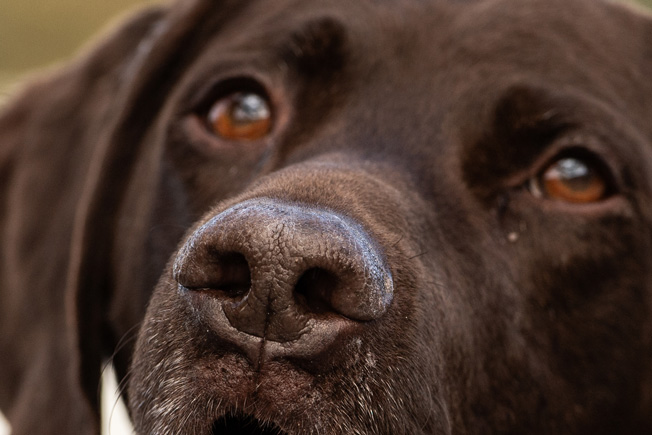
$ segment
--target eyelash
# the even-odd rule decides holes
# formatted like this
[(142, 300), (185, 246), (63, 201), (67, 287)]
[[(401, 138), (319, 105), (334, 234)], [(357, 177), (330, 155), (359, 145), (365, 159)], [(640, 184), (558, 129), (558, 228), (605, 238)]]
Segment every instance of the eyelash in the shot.
[(216, 101), (229, 95), (237, 92), (250, 93), (254, 93), (266, 96), (269, 100), (269, 94), (264, 86), (261, 82), (254, 78), (246, 76), (234, 76), (236, 77), (227, 78), (220, 80), (214, 84), (206, 91), (202, 92), (202, 97), (198, 102), (194, 103), (191, 111), (199, 116), (207, 117), (210, 110)]

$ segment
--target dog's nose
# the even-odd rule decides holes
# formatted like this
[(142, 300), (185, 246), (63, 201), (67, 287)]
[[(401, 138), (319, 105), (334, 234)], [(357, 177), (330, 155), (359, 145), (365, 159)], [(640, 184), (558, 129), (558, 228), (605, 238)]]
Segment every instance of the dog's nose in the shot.
[(336, 334), (338, 319), (346, 318), (360, 323), (380, 318), (386, 312), (393, 298), (393, 283), (390, 271), (379, 248), (358, 222), (327, 210), (263, 199), (242, 202), (218, 214), (198, 229), (182, 247), (174, 265), (174, 277), (180, 285), (191, 291), (200, 291), (211, 295), (218, 300), (225, 319), (234, 328), (250, 335), (281, 343), (296, 340), (304, 334)]

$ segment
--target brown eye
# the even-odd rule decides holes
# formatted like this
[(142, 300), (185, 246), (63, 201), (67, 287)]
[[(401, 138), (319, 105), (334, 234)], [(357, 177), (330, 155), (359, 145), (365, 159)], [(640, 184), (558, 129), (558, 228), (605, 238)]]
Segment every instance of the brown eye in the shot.
[(256, 93), (237, 92), (226, 96), (217, 101), (210, 110), (208, 116), (209, 126), (216, 135), (228, 140), (238, 140), (251, 141), (263, 138), (269, 133), (272, 127), (272, 113), (270, 104), (267, 98)]
[(600, 201), (608, 195), (609, 181), (601, 167), (590, 159), (585, 159), (570, 157), (565, 157), (555, 161), (531, 181), (531, 190), (537, 196), (541, 196), (556, 200), (574, 203), (590, 203)]

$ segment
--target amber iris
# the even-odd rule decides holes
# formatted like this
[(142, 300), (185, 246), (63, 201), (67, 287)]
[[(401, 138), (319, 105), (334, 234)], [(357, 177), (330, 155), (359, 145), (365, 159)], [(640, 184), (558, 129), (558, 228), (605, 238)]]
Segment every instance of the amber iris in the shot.
[(539, 177), (538, 182), (541, 193), (545, 196), (552, 199), (574, 203), (589, 203), (598, 201), (604, 198), (607, 193), (607, 181), (601, 172), (595, 166), (583, 160), (577, 158), (567, 157), (558, 160), (546, 168)]
[(270, 105), (267, 99), (259, 94), (238, 92), (222, 98), (216, 102), (210, 110), (208, 116), (209, 126), (216, 135), (228, 140), (241, 141), (251, 141), (263, 138), (269, 133), (272, 127), (272, 115)]

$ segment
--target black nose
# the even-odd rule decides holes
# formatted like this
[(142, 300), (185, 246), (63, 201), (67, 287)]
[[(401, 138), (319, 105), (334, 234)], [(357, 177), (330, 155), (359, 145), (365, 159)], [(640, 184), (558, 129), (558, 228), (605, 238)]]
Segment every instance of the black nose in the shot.
[[(182, 287), (210, 295), (212, 307), (218, 300), (219, 314), (233, 328), (248, 335), (282, 343), (296, 340), (305, 335), (316, 334), (329, 335), (338, 333), (339, 328), (334, 326), (343, 318), (358, 322), (376, 320), (385, 313), (393, 298), (393, 284), (391, 274), (378, 247), (360, 225), (353, 220), (326, 210), (264, 199), (246, 201), (218, 214), (196, 231), (183, 246), (174, 264), (174, 277)], [(332, 337), (322, 337), (325, 344)], [(216, 329), (223, 329), (225, 325), (218, 325)]]

